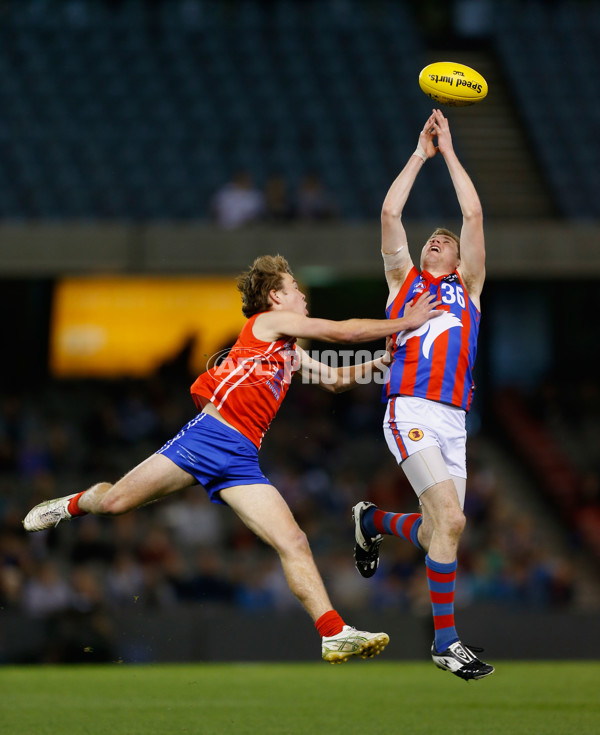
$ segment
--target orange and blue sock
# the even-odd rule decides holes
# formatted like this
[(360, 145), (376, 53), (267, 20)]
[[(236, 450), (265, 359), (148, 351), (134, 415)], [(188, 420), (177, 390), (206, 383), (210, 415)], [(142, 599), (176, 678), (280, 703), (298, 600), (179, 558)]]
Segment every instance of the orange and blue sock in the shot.
[(454, 601), (457, 561), (446, 563), (435, 562), (427, 554), (425, 559), (428, 583), (432, 605), (435, 634), (435, 650), (440, 653), (447, 649), (449, 645), (459, 640), (454, 621)]
[(418, 540), (418, 530), (422, 523), (422, 515), (417, 513), (402, 514), (398, 513), (387, 512), (371, 507), (364, 512), (362, 519), (362, 525), (367, 534), (373, 537), (379, 534), (394, 535), (400, 538), (407, 540), (419, 549), (423, 549)]

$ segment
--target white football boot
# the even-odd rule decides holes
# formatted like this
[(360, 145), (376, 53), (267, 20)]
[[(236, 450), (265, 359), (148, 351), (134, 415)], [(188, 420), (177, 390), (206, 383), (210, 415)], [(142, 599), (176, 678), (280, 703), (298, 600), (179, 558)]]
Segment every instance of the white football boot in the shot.
[(47, 501), (39, 504), (30, 510), (23, 521), (23, 525), (26, 530), (32, 532), (46, 529), (57, 526), (62, 520), (68, 520), (72, 517), (68, 510), (68, 503), (77, 493), (71, 495)]
[(355, 655), (364, 659), (380, 654), (389, 642), (389, 636), (385, 633), (372, 633), (358, 630), (346, 624), (340, 633), (332, 636), (322, 638), (322, 658), (332, 664), (343, 663)]

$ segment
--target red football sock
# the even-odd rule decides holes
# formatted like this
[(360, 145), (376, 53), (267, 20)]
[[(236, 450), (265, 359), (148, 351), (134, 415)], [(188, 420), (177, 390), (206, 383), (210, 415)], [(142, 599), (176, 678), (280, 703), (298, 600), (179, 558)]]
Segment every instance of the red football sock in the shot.
[(67, 508), (69, 513), (72, 517), (86, 515), (88, 511), (81, 510), (78, 505), (79, 498), (83, 495), (85, 491), (82, 491), (74, 496), (69, 500)]
[(315, 626), (322, 637), (328, 637), (341, 632), (345, 624), (343, 620), (335, 610), (330, 610), (319, 617), (315, 623)]

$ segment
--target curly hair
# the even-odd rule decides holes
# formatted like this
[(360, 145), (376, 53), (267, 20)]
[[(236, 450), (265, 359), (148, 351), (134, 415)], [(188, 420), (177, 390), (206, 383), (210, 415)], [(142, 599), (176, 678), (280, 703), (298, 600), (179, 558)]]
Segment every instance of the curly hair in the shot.
[(242, 313), (248, 318), (258, 313), (266, 311), (270, 308), (269, 293), (273, 289), (278, 290), (282, 285), (282, 277), (284, 273), (293, 274), (285, 258), (280, 255), (273, 256), (265, 255), (257, 258), (249, 269), (237, 277), (237, 287), (242, 296)]

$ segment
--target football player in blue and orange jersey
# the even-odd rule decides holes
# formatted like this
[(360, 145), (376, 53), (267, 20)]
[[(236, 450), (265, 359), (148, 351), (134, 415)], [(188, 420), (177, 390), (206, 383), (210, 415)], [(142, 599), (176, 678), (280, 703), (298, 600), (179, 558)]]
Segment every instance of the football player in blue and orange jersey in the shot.
[(227, 358), (201, 375), (190, 388), (199, 413), (169, 442), (114, 484), (103, 481), (79, 493), (41, 503), (30, 511), (22, 523), (27, 531), (37, 531), (56, 526), (59, 522), (84, 514), (119, 515), (198, 483), (204, 487), (212, 502), (228, 505), (255, 534), (278, 552), (290, 588), (311, 616), (322, 639), (322, 658), (333, 663), (345, 661), (352, 656), (369, 657), (381, 652), (390, 640), (386, 633), (371, 633), (348, 626), (331, 604), (307, 540), (282, 496), (261, 471), (257, 457), (261, 441), (285, 396), (295, 372), (326, 389), (337, 392), (351, 387), (373, 371), (386, 372), (390, 356), (348, 367), (332, 368), (312, 358), (295, 343), (298, 338), (345, 343), (366, 342), (408, 329), (416, 329), (436, 315), (440, 302), (434, 295), (424, 294), (397, 319), (353, 319), (338, 321), (309, 318), (305, 300), (283, 256), (262, 256), (237, 280), (247, 321)]
[[(358, 571), (367, 578), (374, 574), (378, 566), (380, 546), (384, 535), (397, 535), (423, 550), (433, 613), (435, 637), (431, 652), (435, 664), (466, 680), (482, 678), (494, 672), (493, 667), (479, 660), (471, 649), (461, 644), (454, 622), (454, 597), (458, 544), (465, 525), (464, 506), (466, 482), (466, 414), (470, 406), (474, 388), (472, 372), (476, 354), (480, 315), (480, 299), (485, 277), (485, 251), (482, 209), (477, 191), (454, 151), (448, 120), (438, 108), (432, 112), (419, 135), (417, 148), (389, 189), (382, 207), (382, 252), (389, 291), (386, 313), (389, 320), (402, 316), (415, 298), (427, 292), (441, 302), (442, 316), (413, 329), (399, 331), (393, 338), (392, 361), (383, 396), (387, 404), (383, 430), (389, 447), (419, 499), (421, 513), (384, 512), (365, 500), (353, 507), (355, 530), (355, 560)], [(421, 250), (419, 268), (412, 262), (401, 215), (420, 169), (438, 153), (443, 157), (455, 190), (462, 215), (461, 237), (442, 227), (434, 231)]]

